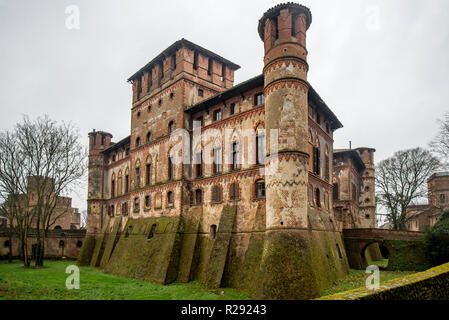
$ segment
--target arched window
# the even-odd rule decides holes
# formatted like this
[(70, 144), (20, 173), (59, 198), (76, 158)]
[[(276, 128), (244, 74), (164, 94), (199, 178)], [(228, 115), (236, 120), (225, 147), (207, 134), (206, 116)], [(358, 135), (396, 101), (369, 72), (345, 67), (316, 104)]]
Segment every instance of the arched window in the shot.
[(354, 202), (358, 202), (357, 197), (357, 189), (355, 184), (354, 183), (350, 184), (352, 185), (352, 199)]
[(81, 248), (83, 244), (83, 242), (79, 240), (80, 241), (77, 241), (76, 247), (79, 248)]
[(137, 197), (135, 198), (134, 199), (134, 212), (139, 212), (140, 210), (140, 202), (138, 197)]
[(234, 141), (232, 144), (232, 156), (231, 160), (232, 166), (232, 170), (238, 170), (239, 168), (239, 145), (238, 141)]
[(148, 132), (146, 137), (147, 139), (147, 143), (151, 142), (151, 132)]
[(325, 179), (328, 181), (330, 181), (330, 177), (329, 162), (329, 153), (327, 145), (326, 144), (325, 151), (324, 168), (325, 175)]
[(115, 178), (112, 178), (111, 185), (111, 197), (115, 197)]
[(114, 215), (114, 205), (111, 205), (109, 208), (109, 212), (108, 212), (110, 217), (113, 217)]
[(314, 146), (313, 149), (313, 173), (319, 176), (321, 172), (320, 163), (320, 149)]
[(140, 167), (136, 167), (135, 170), (135, 176), (136, 188), (139, 188), (140, 186)]
[(64, 240), (60, 240), (59, 242), (59, 246), (60, 248), (64, 248), (65, 247), (65, 243)]
[(151, 203), (151, 199), (149, 195), (145, 196), (145, 207), (148, 208), (150, 207)]
[(201, 189), (197, 189), (195, 192), (195, 204), (198, 205), (202, 204), (202, 191)]
[(321, 199), (320, 190), (321, 189), (317, 188), (315, 190), (315, 203), (318, 208), (321, 208)]
[(239, 199), (239, 184), (236, 182), (230, 185), (229, 197), (231, 201), (234, 201)]
[(175, 128), (175, 126), (174, 121), (170, 121), (168, 127), (168, 132), (170, 133), (174, 132)]
[(334, 183), (333, 186), (333, 200), (339, 200), (339, 187), (338, 183)]
[(171, 154), (168, 158), (168, 180), (173, 180), (174, 176), (174, 172), (173, 157)]
[(62, 227), (58, 225), (59, 226), (55, 226), (54, 229), (55, 230), (62, 230)]
[(211, 225), (210, 228), (210, 235), (212, 239), (216, 239), (217, 230), (217, 226), (215, 225)]
[(140, 139), (138, 136), (136, 139), (136, 147), (139, 147), (140, 145)]
[(173, 193), (174, 192), (170, 191), (167, 194), (167, 203), (170, 205), (172, 205), (174, 200), (173, 197)]
[(151, 164), (146, 164), (146, 174), (145, 181), (147, 186), (151, 184)]
[(265, 146), (265, 134), (263, 133), (258, 133), (256, 136), (256, 164), (265, 164), (265, 151), (266, 153)]
[(195, 154), (195, 175), (198, 179), (198, 177), (202, 177), (203, 173), (202, 164), (202, 152), (200, 151)]
[(128, 214), (128, 203), (126, 202), (125, 201), (122, 205), (122, 215), (127, 216)]
[(222, 200), (222, 191), (220, 187), (218, 186), (214, 186), (212, 189), (212, 203), (220, 203)]
[(261, 198), (265, 198), (265, 181), (262, 179), (258, 180), (257, 180), (255, 184), (255, 194), (256, 198), (260, 199)]
[(217, 174), (221, 172), (221, 147), (215, 147), (213, 150), (213, 170), (214, 174)]

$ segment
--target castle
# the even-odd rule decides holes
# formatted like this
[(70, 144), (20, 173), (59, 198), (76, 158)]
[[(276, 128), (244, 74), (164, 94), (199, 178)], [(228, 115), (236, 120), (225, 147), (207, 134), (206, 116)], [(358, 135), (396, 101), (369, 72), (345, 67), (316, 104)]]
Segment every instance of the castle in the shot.
[(265, 49), (263, 74), (234, 86), (234, 72), (239, 69), (238, 65), (206, 49), (184, 39), (177, 41), (129, 78), (133, 91), (130, 136), (114, 144), (110, 133), (95, 130), (89, 134), (89, 164), (87, 233), (79, 258), (79, 264), (103, 268), (106, 272), (163, 283), (182, 282), (198, 279), (210, 287), (227, 286), (247, 290), (255, 297), (273, 299), (297, 299), (317, 297), (322, 289), (347, 273), (349, 268), (341, 233), (344, 228), (375, 227), (374, 169), (373, 148), (333, 151), (333, 133), (343, 125), (307, 80), (309, 66), (307, 62), (306, 33), (312, 21), (311, 11), (302, 5), (287, 2), (268, 10), (259, 21), (258, 32)]

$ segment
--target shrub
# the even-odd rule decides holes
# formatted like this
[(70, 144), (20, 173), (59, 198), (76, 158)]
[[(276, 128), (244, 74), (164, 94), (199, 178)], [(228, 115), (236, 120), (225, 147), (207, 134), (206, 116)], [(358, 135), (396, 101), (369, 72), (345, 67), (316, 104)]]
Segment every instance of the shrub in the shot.
[(449, 211), (447, 208), (441, 215), (435, 225), (431, 228), (426, 229), (425, 234), (425, 241), (426, 251), (429, 261), (434, 265), (439, 265), (444, 263), (449, 262)]

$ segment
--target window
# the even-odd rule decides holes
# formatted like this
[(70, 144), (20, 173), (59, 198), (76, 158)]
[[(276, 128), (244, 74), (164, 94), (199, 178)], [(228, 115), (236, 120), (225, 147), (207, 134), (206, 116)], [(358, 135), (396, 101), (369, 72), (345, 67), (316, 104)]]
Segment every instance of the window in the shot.
[(136, 188), (139, 188), (140, 186), (140, 169), (138, 166), (135, 170), (136, 174)]
[(171, 180), (173, 179), (174, 175), (173, 157), (174, 156), (169, 156), (168, 159), (168, 179)]
[(175, 128), (175, 126), (174, 121), (170, 121), (168, 128), (169, 133), (170, 133), (174, 132)]
[(201, 189), (197, 189), (195, 192), (195, 204), (198, 205), (202, 204), (202, 191)]
[(125, 193), (128, 193), (129, 191), (129, 175), (126, 175), (125, 178)]
[(122, 204), (122, 215), (127, 216), (128, 214), (128, 203), (126, 202)]
[(76, 247), (79, 248), (81, 248), (83, 244), (83, 242), (79, 240), (80, 241), (77, 241)]
[(198, 95), (199, 97), (203, 97), (204, 95), (204, 91), (201, 89), (198, 90)]
[(316, 113), (316, 121), (318, 125), (321, 125), (321, 118), (319, 113)]
[(148, 208), (150, 207), (151, 203), (150, 196), (147, 195), (145, 198), (145, 207)]
[(213, 167), (214, 165), (214, 174), (220, 173), (221, 171), (221, 147), (216, 147), (218, 148), (214, 148), (213, 152), (214, 162)]
[(220, 187), (218, 186), (214, 186), (212, 189), (212, 203), (220, 203), (222, 200), (222, 192)]
[(151, 183), (151, 164), (147, 164), (146, 167), (146, 185), (150, 185)]
[(352, 185), (352, 200), (355, 202), (357, 202), (357, 191), (356, 186), (353, 182)]
[(153, 238), (156, 230), (157, 224), (153, 224), (148, 235), (147, 239), (149, 239)]
[(445, 203), (445, 194), (440, 194), (439, 198), (440, 196), (440, 202), (441, 204)]
[(200, 177), (202, 177), (203, 174), (202, 169), (202, 152), (197, 152), (195, 156), (195, 173), (197, 178)]
[(194, 55), (193, 69), (196, 70), (198, 66), (198, 54), (195, 50)]
[(339, 258), (342, 259), (343, 259), (342, 253), (340, 247), (338, 243), (336, 245)]
[(62, 227), (58, 225), (59, 226), (55, 226), (54, 230), (62, 230)]
[(264, 94), (262, 93), (260, 93), (255, 95), (255, 106), (263, 105), (264, 103)]
[(230, 195), (229, 197), (231, 201), (234, 201), (239, 199), (239, 184), (237, 183), (232, 183), (230, 186)]
[(315, 203), (318, 208), (321, 208), (321, 200), (320, 189), (318, 188), (316, 188), (315, 193)]
[(330, 133), (330, 127), (329, 123), (326, 123), (326, 131), (329, 135)]
[(128, 156), (129, 156), (130, 150), (128, 147), (125, 152), (125, 155)]
[(329, 164), (329, 157), (326, 153), (325, 156), (325, 164), (324, 162), (325, 168), (325, 179), (328, 181), (330, 181), (330, 177)]
[(234, 115), (236, 112), (236, 108), (235, 110), (236, 104), (234, 103), (233, 102), (230, 106), (230, 115)]
[(132, 230), (132, 226), (128, 226), (128, 227), (125, 234), (125, 238), (128, 238)]
[(260, 199), (261, 198), (265, 198), (265, 184), (264, 180), (260, 180), (256, 181), (256, 198)]
[(65, 243), (64, 240), (60, 240), (59, 242), (59, 246), (60, 248), (64, 248), (65, 247)]
[(320, 149), (319, 149), (315, 147), (313, 149), (313, 173), (317, 175), (320, 175)]
[(239, 146), (238, 142), (233, 142), (232, 145), (232, 169), (234, 170), (238, 170), (239, 168)]
[(140, 140), (139, 136), (136, 140), (136, 147), (139, 147), (140, 145)]
[(171, 191), (170, 190), (167, 194), (167, 203), (170, 205), (174, 204), (173, 203), (173, 199), (174, 201), (173, 196), (173, 192)]
[(265, 135), (263, 134), (258, 134), (256, 137), (256, 164), (265, 164)]
[(215, 110), (213, 114), (213, 120), (216, 121), (220, 121), (222, 118), (222, 114), (221, 109), (217, 109), (219, 110)]
[(222, 64), (222, 72), (221, 81), (225, 81), (226, 75), (226, 65), (224, 64)]
[(137, 118), (140, 118), (141, 113), (139, 112), (141, 111), (137, 112)]
[(174, 96), (174, 94), (175, 93), (171, 92), (169, 98), (170, 96), (170, 100), (173, 100)]
[(217, 230), (217, 226), (215, 225), (211, 225), (210, 228), (210, 235), (212, 239), (216, 239)]
[(112, 217), (114, 216), (114, 205), (112, 205), (109, 207), (108, 214), (111, 218)]
[(115, 180), (113, 179), (111, 183), (111, 197), (115, 197)]
[(212, 75), (212, 69), (213, 61), (210, 57), (208, 63), (208, 75)]
[(194, 125), (195, 129), (197, 127), (202, 127), (203, 125), (203, 117), (201, 117), (203, 116), (199, 117), (193, 122), (195, 122)]
[(147, 135), (147, 143), (151, 142), (151, 132), (148, 132)]
[(140, 210), (140, 203), (139, 198), (136, 197), (134, 200), (134, 212), (139, 212)]
[(151, 111), (151, 105), (149, 105), (147, 109), (147, 112), (150, 113)]
[(338, 183), (334, 183), (336, 184), (333, 184), (333, 200), (339, 200), (339, 187)]

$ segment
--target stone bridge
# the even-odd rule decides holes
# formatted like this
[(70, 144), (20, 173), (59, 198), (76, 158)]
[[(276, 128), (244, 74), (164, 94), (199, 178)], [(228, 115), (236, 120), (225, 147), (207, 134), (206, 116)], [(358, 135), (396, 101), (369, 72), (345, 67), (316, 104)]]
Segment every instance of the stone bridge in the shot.
[(366, 269), (371, 260), (378, 260), (383, 257), (389, 259), (387, 270), (404, 270), (417, 271), (426, 270), (429, 266), (425, 257), (424, 238), (424, 233), (419, 232), (399, 231), (380, 229), (349, 229), (343, 231), (344, 242), (349, 264), (352, 269)]

